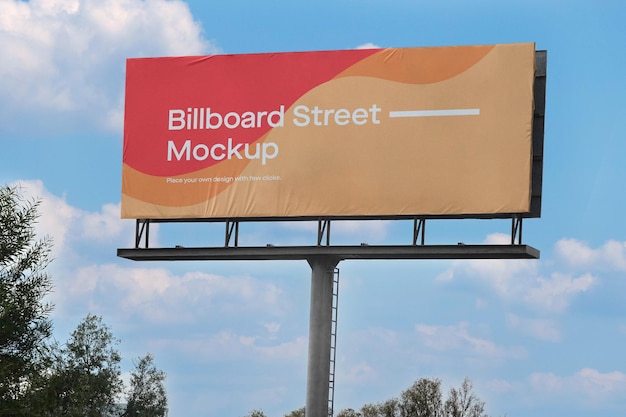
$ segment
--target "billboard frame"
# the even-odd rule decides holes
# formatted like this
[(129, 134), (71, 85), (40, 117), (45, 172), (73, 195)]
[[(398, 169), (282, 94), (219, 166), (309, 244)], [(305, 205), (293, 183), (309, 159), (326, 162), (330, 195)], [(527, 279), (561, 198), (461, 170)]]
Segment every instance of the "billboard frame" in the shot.
[(281, 217), (245, 217), (229, 218), (225, 217), (207, 218), (136, 219), (135, 238), (135, 248), (141, 248), (145, 249), (149, 247), (149, 229), (151, 223), (225, 223), (225, 230), (224, 247), (239, 247), (239, 227), (242, 222), (308, 221), (318, 221), (318, 229), (317, 246), (331, 246), (330, 239), (330, 229), (332, 221), (350, 220), (413, 220), (413, 241), (411, 246), (424, 246), (426, 220), (449, 219), (511, 219), (511, 244), (521, 245), (522, 239), (522, 224), (524, 218), (537, 218), (541, 216), (544, 149), (545, 113), (545, 105), (547, 70), (547, 50), (536, 50), (535, 55), (535, 72), (533, 92), (534, 102), (532, 133), (532, 158), (530, 211), (523, 213), (512, 213), (453, 215), (418, 215), (371, 216)]
[[(541, 217), (541, 200), (545, 103), (545, 95), (547, 54), (545, 50), (534, 50), (535, 65), (533, 83), (533, 113), (530, 128), (530, 150), (527, 143), (523, 152), (514, 152), (510, 149), (503, 157), (507, 159), (512, 155), (520, 153), (526, 155), (530, 163), (530, 172), (524, 171), (526, 201), (523, 205), (493, 212), (476, 210), (457, 211), (453, 214), (440, 214), (438, 210), (432, 211), (425, 207), (415, 207), (409, 210), (387, 211), (351, 210), (352, 212), (337, 212), (322, 210), (287, 212), (278, 214), (252, 210), (234, 211), (226, 212), (218, 210), (213, 214), (208, 212), (194, 211), (179, 216), (177, 213), (164, 211), (160, 213), (140, 210), (135, 213), (121, 211), (124, 218), (138, 219), (149, 218), (152, 223), (175, 222), (227, 222), (232, 220), (243, 221), (289, 221), (326, 219), (335, 220), (411, 219), (417, 216), (431, 219), (484, 218), (511, 218), (520, 214), (525, 218)], [(516, 189), (513, 182), (501, 182), (501, 189), (511, 192)], [(457, 174), (450, 179), (450, 184), (460, 184)], [(498, 178), (497, 174), (492, 173), (490, 178)], [(428, 194), (421, 198), (428, 202)], [(495, 138), (504, 133), (495, 133)], [(411, 182), (406, 183), (410, 190)], [(386, 201), (379, 197), (379, 202)], [(373, 205), (379, 204), (374, 200)], [(124, 209), (124, 198), (122, 204)], [(526, 154), (530, 151), (531, 155)]]

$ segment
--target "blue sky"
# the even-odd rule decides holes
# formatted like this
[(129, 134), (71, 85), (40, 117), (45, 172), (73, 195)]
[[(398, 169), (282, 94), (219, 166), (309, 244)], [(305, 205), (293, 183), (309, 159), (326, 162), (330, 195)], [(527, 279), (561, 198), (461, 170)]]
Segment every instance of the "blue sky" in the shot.
[[(626, 83), (624, 55), (626, 3), (619, 1), (371, 0), (298, 2), (118, 0), (0, 0), (0, 184), (20, 184), (26, 193), (43, 199), (39, 232), (53, 237), (55, 261), (50, 268), (55, 284), (55, 337), (62, 342), (88, 312), (101, 315), (121, 341), (125, 373), (132, 369), (132, 359), (151, 351), (167, 378), (171, 416), (242, 416), (255, 407), (278, 417), (305, 404), (310, 271), (306, 262), (137, 263), (116, 257), (116, 247), (131, 247), (135, 223), (119, 219), (124, 71), (126, 57), (350, 49), (369, 44), (390, 47), (536, 42), (537, 49), (549, 50), (542, 218), (524, 222), (524, 242), (542, 250), (539, 261), (346, 261), (339, 264), (341, 277), (336, 398), (336, 410), (378, 402), (396, 396), (420, 377), (439, 377), (447, 388), (470, 376), (490, 415), (519, 416), (622, 416), (626, 406), (626, 233), (624, 184), (626, 180)], [(509, 221), (432, 221), (426, 235), (430, 243), (501, 242), (510, 230)], [(335, 242), (401, 243), (411, 239), (411, 225), (404, 222), (345, 222), (332, 226)], [(245, 224), (241, 244), (315, 242), (315, 224)], [(163, 225), (152, 230), (154, 246), (220, 244), (224, 225)]]

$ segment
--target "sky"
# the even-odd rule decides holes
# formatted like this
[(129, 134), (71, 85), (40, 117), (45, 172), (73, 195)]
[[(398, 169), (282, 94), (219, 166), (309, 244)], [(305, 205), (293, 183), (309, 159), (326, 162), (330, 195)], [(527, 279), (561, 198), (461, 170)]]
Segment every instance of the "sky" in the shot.
[[(445, 391), (469, 376), (488, 413), (495, 416), (623, 416), (626, 405), (626, 242), (626, 195), (622, 190), (626, 181), (626, 80), (625, 27), (626, 3), (620, 0), (585, 1), (545, 0), (358, 0), (314, 1), (0, 0), (0, 184), (20, 185), (25, 195), (41, 199), (40, 235), (52, 236), (54, 261), (48, 269), (53, 278), (55, 339), (63, 342), (87, 313), (99, 314), (121, 340), (122, 368), (127, 379), (133, 359), (152, 351), (157, 367), (165, 371), (171, 417), (240, 416), (259, 408), (269, 416), (280, 416), (305, 405), (310, 269), (305, 261), (134, 262), (116, 257), (116, 248), (133, 246), (134, 221), (120, 219), (125, 63), (126, 58), (351, 49), (362, 47), (408, 47), (533, 42), (548, 54), (542, 217), (525, 221), (523, 242), (541, 250), (541, 260), (341, 261), (335, 411), (391, 399), (422, 377), (441, 378)], [(428, 243), (503, 243), (510, 232), (509, 220), (441, 220), (428, 223)], [(411, 238), (411, 224), (401, 220), (333, 223), (333, 240), (339, 243), (401, 244)], [(151, 228), (151, 246), (171, 247), (177, 244), (204, 246), (223, 243), (224, 224), (164, 224)], [(316, 224), (277, 222), (244, 224), (240, 245), (263, 245), (268, 242), (315, 242)]]

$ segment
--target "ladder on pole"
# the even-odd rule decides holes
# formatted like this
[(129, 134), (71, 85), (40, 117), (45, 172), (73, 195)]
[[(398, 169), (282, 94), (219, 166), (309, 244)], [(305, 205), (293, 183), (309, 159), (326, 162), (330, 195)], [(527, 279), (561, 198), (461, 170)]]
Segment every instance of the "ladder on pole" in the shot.
[(339, 284), (339, 269), (335, 268), (333, 276), (333, 289), (332, 306), (331, 335), (330, 358), (329, 390), (328, 411), (328, 416), (333, 417), (334, 413), (334, 402), (335, 380), (336, 349), (337, 327)]

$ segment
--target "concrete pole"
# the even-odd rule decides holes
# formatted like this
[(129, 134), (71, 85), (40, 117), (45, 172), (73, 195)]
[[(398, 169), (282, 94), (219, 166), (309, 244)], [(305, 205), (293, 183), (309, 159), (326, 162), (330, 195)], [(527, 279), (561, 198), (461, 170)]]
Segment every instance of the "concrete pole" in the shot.
[(305, 417), (328, 417), (330, 358), (332, 323), (332, 306), (334, 270), (339, 262), (337, 258), (330, 256), (320, 256), (307, 259), (312, 270), (311, 287), (310, 318), (306, 403)]

